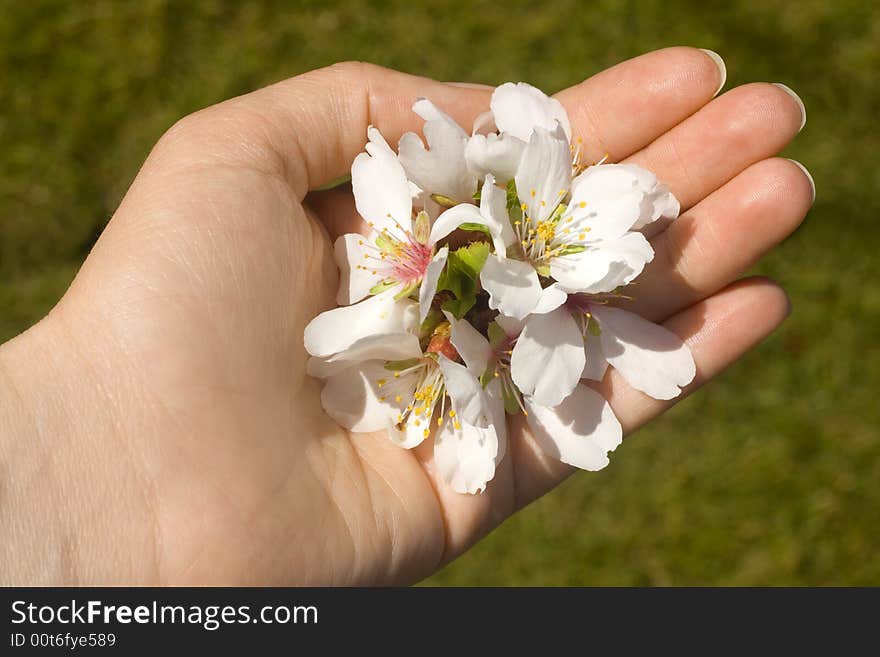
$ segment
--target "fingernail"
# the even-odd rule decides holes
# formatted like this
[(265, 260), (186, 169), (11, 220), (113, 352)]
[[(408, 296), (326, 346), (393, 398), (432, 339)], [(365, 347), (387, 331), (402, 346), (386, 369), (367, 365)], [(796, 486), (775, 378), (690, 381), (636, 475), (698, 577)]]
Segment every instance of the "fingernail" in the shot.
[(479, 83), (463, 82), (447, 82), (448, 85), (469, 89), (477, 89), (490, 90), (495, 88), (493, 86)]
[(797, 103), (800, 109), (802, 118), (801, 124), (798, 133), (802, 130), (806, 123), (807, 119), (805, 105), (801, 99), (791, 88), (784, 84), (780, 83), (772, 83), (781, 89), (791, 96)]
[(811, 203), (815, 202), (816, 194), (816, 189), (814, 180), (812, 176), (806, 167), (801, 163), (793, 159), (789, 159), (789, 161), (796, 165), (804, 174), (808, 180), (811, 186), (812, 194)]
[(718, 69), (719, 73), (719, 85), (713, 97), (719, 93), (726, 83), (727, 75), (726, 65), (722, 57), (717, 53), (711, 50), (700, 48), (700, 50), (706, 54), (714, 62)]

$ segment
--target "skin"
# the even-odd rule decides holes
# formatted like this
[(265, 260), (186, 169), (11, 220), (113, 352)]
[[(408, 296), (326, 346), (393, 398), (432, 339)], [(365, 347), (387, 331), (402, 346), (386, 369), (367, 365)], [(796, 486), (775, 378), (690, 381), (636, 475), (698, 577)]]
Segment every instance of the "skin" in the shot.
[[(349, 434), (322, 414), (319, 382), (306, 376), (302, 333), (307, 321), (332, 305), (338, 279), (330, 248), (337, 235), (360, 228), (349, 189), (307, 193), (347, 173), (371, 122), (394, 144), (404, 131), (421, 129), (409, 106), (426, 95), (465, 126), (487, 107), (491, 88), (428, 80), (361, 63), (347, 63), (311, 72), (182, 118), (158, 142), (67, 293), (44, 320), (0, 348), (0, 581), (6, 584), (398, 584), (418, 581), (457, 556), (518, 509), (558, 485), (573, 469), (541, 454), (518, 417), (511, 420), (509, 451), (487, 491), (478, 497), (454, 494), (435, 477), (429, 444), (411, 452), (397, 448), (380, 434)], [(683, 216), (653, 241), (657, 256), (635, 287), (631, 307), (679, 334), (692, 348), (699, 372), (688, 393), (712, 378), (775, 329), (791, 311), (784, 291), (770, 280), (737, 277), (799, 225), (813, 201), (812, 183), (796, 164), (773, 156), (799, 132), (803, 110), (793, 97), (773, 84), (748, 84), (713, 98), (722, 76), (712, 59), (696, 48), (670, 48), (629, 60), (559, 93), (590, 160), (632, 161), (652, 169), (682, 201)], [(631, 389), (612, 371), (599, 386), (629, 434), (670, 406)]]

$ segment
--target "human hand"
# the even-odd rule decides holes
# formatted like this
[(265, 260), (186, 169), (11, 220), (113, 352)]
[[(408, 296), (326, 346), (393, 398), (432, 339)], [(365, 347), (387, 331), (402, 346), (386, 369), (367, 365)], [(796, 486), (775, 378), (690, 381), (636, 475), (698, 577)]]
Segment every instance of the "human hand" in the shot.
[[(420, 128), (410, 108), (416, 97), (427, 96), (465, 126), (488, 105), (490, 88), (440, 83), (363, 64), (344, 64), (308, 73), (184, 118), (159, 141), (65, 297), (45, 320), (0, 350), (3, 398), (11, 401), (0, 417), (2, 455), (10, 484), (0, 504), (0, 525), (4, 538), (3, 581), (28, 584), (89, 583), (360, 584), (413, 582), (460, 554), (514, 511), (556, 486), (572, 469), (543, 455), (518, 417), (510, 422), (508, 452), (487, 490), (477, 497), (448, 491), (432, 468), (430, 446), (403, 451), (379, 434), (349, 434), (324, 415), (319, 400), (321, 383), (306, 376), (303, 328), (317, 313), (333, 305), (337, 275), (331, 252), (335, 236), (361, 228), (349, 189), (308, 193), (346, 173), (373, 123), (393, 144), (402, 133)], [(724, 76), (711, 58), (696, 48), (670, 48), (627, 61), (558, 94), (586, 148), (584, 160), (632, 161), (653, 170), (682, 201), (683, 216), (651, 241), (657, 256), (640, 278), (629, 308), (665, 325), (688, 342), (698, 366), (693, 391), (777, 327), (789, 310), (785, 294), (769, 280), (736, 278), (798, 225), (813, 201), (812, 183), (797, 164), (773, 157), (803, 126), (803, 105), (781, 87), (765, 84), (746, 85), (712, 99)], [(669, 406), (631, 389), (612, 370), (599, 387), (629, 434)]]

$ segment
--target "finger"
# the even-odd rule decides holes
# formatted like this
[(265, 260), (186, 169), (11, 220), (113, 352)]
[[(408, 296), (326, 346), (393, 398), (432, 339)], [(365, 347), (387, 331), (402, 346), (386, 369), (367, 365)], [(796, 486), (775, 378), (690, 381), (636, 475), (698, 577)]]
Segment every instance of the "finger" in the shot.
[[(723, 83), (726, 76), (723, 63), (717, 55), (696, 48), (676, 47), (652, 52), (621, 63), (557, 94), (569, 114), (574, 135), (582, 139), (582, 162), (596, 161), (608, 153), (612, 159), (619, 159), (646, 145), (693, 113), (711, 99)], [(349, 186), (341, 186), (335, 189), (313, 193), (309, 196), (309, 203), (325, 220), (332, 239), (343, 233), (357, 231), (359, 224)], [(371, 113), (383, 122), (383, 132), (392, 144), (402, 131), (400, 126), (407, 125), (406, 129), (419, 130), (418, 120), (407, 105), (390, 104), (406, 117), (385, 117), (382, 104), (375, 102)], [(448, 112), (454, 109), (426, 89), (422, 93)], [(483, 95), (483, 107), (467, 106), (467, 117), (488, 106), (488, 95)], [(351, 158), (362, 148), (366, 126), (362, 125), (357, 150), (350, 154)], [(475, 86), (450, 83), (456, 87), (474, 91)], [(488, 94), (492, 89), (479, 85), (476, 89)], [(466, 127), (471, 123), (469, 119), (461, 124)]]
[(582, 138), (583, 162), (594, 162), (607, 155), (611, 161), (618, 161), (645, 146), (692, 114), (712, 99), (727, 79), (723, 61), (717, 54), (692, 47), (673, 47), (651, 52), (623, 62), (599, 73), (578, 84), (560, 92), (555, 96), (566, 107), (572, 126), (573, 136)]
[[(685, 390), (684, 395), (688, 395), (718, 374), (766, 337), (781, 324), (790, 311), (788, 298), (778, 285), (766, 279), (753, 278), (743, 280), (673, 316), (664, 325), (685, 340), (692, 352), (698, 368), (695, 379)], [(543, 494), (558, 484), (575, 470), (543, 453), (529, 434), (521, 417), (517, 416), (517, 425), (510, 448), (515, 474), (516, 506), (521, 507)], [(597, 389), (609, 401), (622, 425), (625, 434), (629, 434), (683, 398), (666, 401), (655, 400), (628, 386), (619, 374), (612, 369)]]
[(681, 202), (682, 208), (687, 209), (732, 178), (751, 164), (774, 155), (784, 148), (805, 124), (805, 112), (803, 104), (790, 90), (773, 84), (755, 83), (736, 88), (724, 94), (626, 160), (651, 170), (670, 187)]
[(801, 164), (781, 158), (772, 158), (752, 165), (676, 220), (664, 231), (652, 239), (655, 256), (642, 275), (626, 292), (633, 299), (620, 305), (654, 321), (659, 321), (717, 291), (738, 278), (763, 255), (793, 232), (800, 224), (811, 207), (815, 194), (812, 179)]

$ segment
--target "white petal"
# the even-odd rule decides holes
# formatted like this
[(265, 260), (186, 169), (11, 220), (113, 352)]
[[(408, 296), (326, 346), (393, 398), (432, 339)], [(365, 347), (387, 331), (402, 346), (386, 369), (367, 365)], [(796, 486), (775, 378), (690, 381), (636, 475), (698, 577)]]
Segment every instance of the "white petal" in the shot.
[(549, 97), (538, 89), (526, 83), (507, 83), (497, 87), (493, 93), (490, 105), (497, 126), (501, 132), (510, 134), (527, 143), (535, 126), (550, 130), (555, 129), (557, 120), (566, 134), (566, 143), (571, 141), (571, 129), (567, 113), (559, 101)]
[(523, 319), (518, 319), (500, 314), (493, 320), (500, 326), (507, 336), (512, 338), (518, 336), (521, 332), (525, 322)]
[(613, 451), (622, 441), (622, 429), (609, 404), (596, 392), (584, 385), (579, 385), (559, 406), (552, 408), (542, 406), (527, 398), (523, 399), (528, 413), (527, 421), (534, 437), (544, 452), (561, 461), (582, 469), (593, 471), (602, 469), (609, 463), (608, 452)]
[(492, 134), (485, 135), (475, 134), (468, 140), (465, 150), (465, 157), (469, 170), (479, 179), (484, 178), (487, 174), (491, 174), (504, 184), (514, 178), (527, 143), (509, 134), (500, 135)]
[(344, 234), (337, 239), (334, 246), (334, 258), (340, 270), (339, 287), (336, 298), (338, 305), (349, 305), (362, 299), (369, 294), (369, 290), (382, 280), (381, 276), (374, 274), (372, 270), (361, 267), (364, 263), (370, 250), (365, 243), (367, 238), (359, 234)]
[(411, 449), (421, 444), (427, 438), (424, 434), (425, 427), (430, 429), (430, 420), (426, 421), (420, 421), (420, 425), (415, 425), (414, 422), (407, 423), (402, 430), (397, 427), (394, 420), (389, 420), (386, 429), (390, 440), (398, 446), (407, 449)]
[(485, 134), (497, 132), (497, 127), (495, 124), (494, 117), (491, 110), (487, 110), (476, 116), (472, 129), (472, 135), (481, 134), (485, 135)]
[(571, 156), (569, 144), (559, 127), (553, 133), (538, 126), (534, 131), (524, 152), (515, 178), (519, 199), (526, 207), (525, 213), (536, 223), (547, 219), (568, 192), (571, 182)]
[(532, 312), (534, 314), (542, 314), (550, 312), (554, 310), (566, 302), (568, 295), (566, 291), (555, 283), (543, 289), (539, 300)]
[(496, 254), (506, 257), (506, 251), (508, 247), (516, 243), (517, 239), (512, 227), (507, 209), (506, 191), (496, 186), (494, 176), (487, 174), (481, 191), (480, 210), (492, 238)]
[(600, 339), (603, 353), (608, 361), (626, 380), (631, 386), (657, 399), (671, 399), (679, 395), (682, 387), (691, 382), (695, 375), (695, 364), (688, 346), (677, 336), (668, 330), (633, 313), (617, 308), (594, 305), (590, 308), (601, 329)]
[(445, 313), (451, 327), (450, 341), (461, 357), (470, 372), (476, 377), (480, 377), (486, 370), (493, 351), (491, 346), (487, 339), (480, 333), (466, 320), (457, 320), (449, 313)]
[(504, 458), (506, 451), (506, 423), (499, 385), (497, 381), (493, 381), (486, 389), (491, 405), (492, 422), (487, 428), (478, 428), (460, 422), (460, 429), (456, 430), (454, 422), (446, 420), (435, 437), (434, 450), (434, 464), (443, 480), (457, 492), (473, 494), (482, 491), (494, 476), (497, 465)]
[(498, 447), (495, 463), (500, 463), (506, 454), (507, 444), (506, 415), (500, 381), (494, 378), (485, 388), (485, 395), (487, 402), (490, 416), (491, 426), (495, 429)]
[(653, 259), (654, 253), (650, 244), (642, 233), (630, 232), (617, 239), (603, 241), (588, 245), (585, 251), (555, 258), (550, 262), (551, 276), (558, 281), (563, 288), (571, 292), (599, 293), (611, 291), (634, 280), (643, 270), (646, 264)]
[(434, 464), (443, 480), (457, 493), (475, 494), (484, 490), (488, 482), (494, 477), (499, 446), (495, 428), (491, 426), (482, 428), (460, 423), (460, 429), (456, 430), (452, 422), (446, 420), (435, 436), (434, 447)]
[(419, 320), (420, 325), (424, 321), (430, 309), (437, 287), (439, 279), (448, 256), (449, 247), (443, 246), (434, 256), (426, 269), (421, 282), (419, 292), (419, 305), (420, 309)]
[(363, 337), (342, 351), (325, 358), (311, 357), (307, 364), (307, 373), (311, 376), (319, 378), (326, 378), (357, 363), (375, 359), (388, 360), (404, 360), (421, 357), (422, 353), (418, 338), (414, 333), (401, 332), (399, 333), (384, 333)]
[(598, 165), (590, 167), (572, 181), (569, 209), (572, 221), (566, 224), (575, 233), (581, 232), (586, 235), (583, 241), (587, 242), (618, 238), (634, 227), (640, 216), (646, 193), (639, 187), (639, 178), (623, 165)]
[(461, 421), (474, 426), (484, 427), (489, 424), (488, 406), (483, 393), (483, 389), (478, 378), (462, 365), (451, 360), (440, 354), (438, 359), (438, 363), (443, 374), (446, 391), (450, 398), (457, 417)]
[(479, 276), (483, 289), (489, 293), (488, 303), (490, 308), (498, 310), (505, 315), (520, 319), (531, 313), (541, 297), (542, 291), (537, 274), (530, 263), (501, 257), (495, 254), (489, 254)]
[(661, 219), (676, 219), (680, 211), (680, 205), (678, 200), (670, 191), (666, 185), (659, 183), (655, 174), (648, 170), (633, 164), (620, 164), (615, 166), (627, 169), (638, 181), (638, 185), (645, 195), (642, 204), (639, 218), (633, 226), (633, 230), (641, 229), (648, 225)]
[(407, 299), (397, 301), (393, 298), (396, 290), (392, 290), (370, 297), (354, 305), (340, 307), (321, 313), (308, 324), (304, 332), (304, 343), (306, 349), (311, 356), (327, 357), (345, 350), (363, 338), (384, 334), (414, 333), (419, 327), (417, 303)]
[(582, 379), (589, 379), (599, 381), (603, 379), (608, 367), (608, 363), (602, 351), (600, 338), (588, 331), (585, 336), (584, 348), (586, 361), (581, 376)]
[[(370, 361), (344, 370), (329, 378), (321, 394), (321, 403), (328, 415), (343, 427), (358, 432), (378, 431), (386, 428), (389, 421), (393, 421), (400, 410), (387, 401), (389, 392), (377, 386), (377, 381), (392, 377), (383, 365), (383, 361)], [(394, 395), (399, 394), (406, 399), (411, 398), (417, 381), (416, 377), (410, 376), (394, 380), (395, 388)]]
[(582, 334), (568, 310), (563, 307), (546, 314), (533, 315), (528, 318), (511, 354), (511, 374), (514, 382), (523, 394), (532, 396), (536, 403), (547, 406), (556, 406), (572, 392), (579, 380), (584, 367), (585, 359)]
[(403, 167), (397, 157), (377, 130), (371, 126), (368, 130), (369, 142), (366, 146), (367, 153), (361, 153), (355, 159), (352, 165), (352, 188), (357, 209), (360, 215), (378, 231), (386, 229), (399, 238), (404, 238), (398, 224), (406, 231), (411, 229), (412, 196), (410, 186)]
[(406, 133), (401, 139), (398, 145), (400, 160), (409, 176), (421, 189), (433, 194), (440, 194), (459, 201), (466, 201), (471, 199), (476, 187), (476, 177), (467, 169), (464, 154), (468, 136), (456, 122), (426, 99), (420, 99), (413, 105), (413, 110), (426, 120), (423, 130), (430, 150), (426, 150), (420, 138), (413, 133)]
[(464, 223), (480, 224), (488, 228), (496, 252), (502, 257), (506, 255), (507, 247), (516, 242), (516, 237), (510, 222), (506, 207), (506, 192), (495, 185), (492, 175), (487, 175), (483, 185), (479, 207), (465, 203), (454, 206), (441, 214), (433, 224), (429, 240), (429, 244), (434, 244)]
[(447, 236), (464, 223), (475, 223), (485, 225), (485, 220), (478, 207), (472, 204), (466, 203), (461, 203), (442, 212), (433, 223), (429, 237), (428, 243), (434, 245), (440, 240)]

